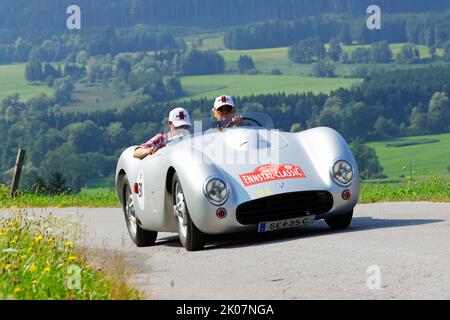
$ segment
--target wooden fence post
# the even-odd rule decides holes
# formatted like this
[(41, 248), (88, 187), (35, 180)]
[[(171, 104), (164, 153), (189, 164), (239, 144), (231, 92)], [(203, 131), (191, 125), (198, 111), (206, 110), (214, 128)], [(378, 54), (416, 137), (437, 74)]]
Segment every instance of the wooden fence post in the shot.
[(11, 191), (10, 195), (13, 199), (15, 196), (19, 186), (20, 178), (22, 172), (22, 168), (24, 160), (25, 154), (25, 150), (19, 148), (18, 152), (14, 171), (12, 180)]

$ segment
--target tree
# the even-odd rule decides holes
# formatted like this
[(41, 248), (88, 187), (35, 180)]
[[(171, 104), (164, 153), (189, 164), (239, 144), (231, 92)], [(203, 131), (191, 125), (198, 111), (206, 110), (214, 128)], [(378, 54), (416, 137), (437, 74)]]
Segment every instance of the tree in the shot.
[(106, 141), (104, 132), (101, 127), (100, 129), (92, 120), (88, 120), (83, 122), (74, 123), (68, 126), (64, 129), (67, 134), (67, 140), (75, 149), (75, 153), (97, 152), (101, 150), (101, 146), (104, 146)]
[(428, 121), (428, 116), (426, 112), (421, 111), (420, 107), (415, 107), (412, 111), (410, 118), (410, 125), (408, 129), (410, 134), (413, 135), (421, 135), (425, 134), (429, 132)]
[(430, 55), (430, 59), (431, 61), (435, 61), (436, 59), (436, 55), (437, 49), (435, 45), (433, 45), (428, 48), (428, 50)]
[(52, 173), (48, 183), (46, 187), (47, 191), (50, 195), (54, 195), (67, 194), (71, 192), (71, 191), (70, 187), (66, 186), (66, 181), (62, 173), (57, 171)]
[(329, 60), (321, 60), (318, 62), (313, 64), (312, 74), (316, 77), (323, 77), (332, 78), (336, 76), (335, 72), (336, 68), (335, 63), (331, 60), (327, 59)]
[(436, 132), (440, 132), (445, 131), (450, 129), (450, 102), (445, 92), (435, 92), (432, 97), (429, 104), (428, 116), (429, 122), (429, 126), (432, 130)]
[(295, 63), (310, 63), (324, 58), (326, 54), (326, 50), (323, 44), (321, 43), (319, 38), (310, 38), (298, 42), (289, 48), (288, 55), (289, 59)]
[(242, 56), (240, 56), (238, 62), (238, 69), (240, 74), (244, 74), (251, 70), (255, 69), (255, 64), (253, 60), (250, 56), (244, 55)]
[(357, 139), (350, 143), (350, 148), (354, 156), (358, 166), (360, 173), (361, 177), (368, 179), (375, 178), (379, 178), (383, 177), (383, 167), (381, 166), (375, 150), (374, 149), (363, 144), (361, 140)]
[(301, 132), (302, 130), (301, 124), (299, 123), (294, 123), (291, 127), (290, 132), (294, 133)]
[(26, 65), (25, 72), (25, 77), (27, 81), (44, 81), (45, 79), (44, 74), (42, 68), (42, 64), (40, 61), (34, 60), (35, 61), (31, 61)]
[(381, 42), (376, 42), (371, 45), (369, 58), (370, 62), (377, 63), (387, 63), (391, 62), (393, 54), (392, 51), (389, 46), (389, 42), (387, 41), (379, 41)]
[(443, 57), (444, 61), (449, 62), (450, 62), (450, 40), (448, 41), (446, 41), (443, 46), (444, 50), (444, 55)]
[(343, 105), (342, 100), (338, 97), (334, 96), (327, 99), (325, 103), (323, 108), (317, 118), (312, 122), (312, 126), (323, 126), (330, 127), (336, 130), (340, 131), (341, 127)]
[(55, 89), (54, 97), (56, 102), (61, 105), (65, 105), (69, 103), (71, 100), (71, 96), (74, 89), (73, 82), (66, 78), (62, 78), (60, 79), (56, 79), (53, 84), (53, 85)]
[(14, 48), (15, 49), (14, 56), (14, 61), (19, 62), (23, 62), (27, 60), (28, 58), (29, 53), (32, 47), (32, 44), (28, 41), (24, 40), (24, 39), (20, 37), (15, 41)]
[(374, 126), (377, 133), (383, 138), (396, 136), (399, 132), (398, 127), (395, 123), (393, 119), (387, 119), (383, 116), (379, 116), (375, 122)]
[(225, 61), (222, 55), (210, 50), (208, 51), (204, 51), (194, 50), (190, 49), (184, 53), (182, 60), (182, 71), (184, 75), (196, 75), (219, 74), (224, 73), (225, 69)]
[(84, 66), (85, 65), (87, 64), (89, 57), (86, 51), (84, 50), (83, 50), (79, 52), (76, 57), (76, 63)]
[(416, 46), (411, 44), (407, 44), (403, 46), (402, 45), (400, 52), (397, 54), (396, 59), (398, 63), (405, 64), (410, 64), (414, 63), (418, 60), (420, 59), (420, 53)]
[(370, 54), (370, 50), (366, 48), (362, 47), (359, 47), (352, 51), (350, 60), (351, 60), (352, 63), (357, 64), (367, 64), (369, 61)]
[(332, 38), (329, 44), (329, 47), (328, 54), (331, 59), (336, 62), (339, 61), (342, 53), (342, 48), (339, 42), (334, 38)]

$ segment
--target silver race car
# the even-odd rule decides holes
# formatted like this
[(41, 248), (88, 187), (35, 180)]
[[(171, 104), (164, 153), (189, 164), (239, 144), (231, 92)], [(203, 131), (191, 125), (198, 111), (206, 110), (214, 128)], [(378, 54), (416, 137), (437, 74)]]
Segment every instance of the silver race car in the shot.
[(116, 189), (124, 212), (129, 234), (137, 246), (148, 246), (155, 243), (158, 232), (177, 232), (184, 247), (190, 251), (203, 249), (208, 236), (244, 231), (267, 232), (310, 224), (319, 219), (324, 219), (331, 229), (344, 229), (350, 225), (354, 209), (359, 197), (359, 172), (354, 158), (347, 144), (341, 135), (333, 129), (321, 127), (297, 133), (275, 131), (270, 117), (261, 113), (244, 115), (245, 126), (226, 129), (219, 124), (205, 125), (206, 121), (194, 123), (194, 133), (178, 137), (156, 153), (141, 160), (132, 157), (136, 147), (130, 147), (123, 152), (118, 162), (116, 174)]

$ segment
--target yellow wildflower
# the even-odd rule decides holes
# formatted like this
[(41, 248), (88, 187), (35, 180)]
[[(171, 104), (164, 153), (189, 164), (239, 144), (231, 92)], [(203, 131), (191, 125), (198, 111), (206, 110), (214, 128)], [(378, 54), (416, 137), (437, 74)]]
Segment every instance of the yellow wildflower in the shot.
[(37, 269), (38, 269), (36, 265), (32, 265), (31, 267), (30, 265), (29, 271), (33, 273), (37, 271)]
[(32, 283), (34, 285), (38, 284), (38, 281), (37, 280), (33, 280)]
[(64, 245), (68, 247), (73, 247), (73, 242), (65, 242), (65, 244)]
[(11, 268), (11, 264), (5, 264), (4, 267), (5, 270), (9, 270)]
[(14, 292), (15, 294), (22, 291), (22, 289), (18, 287), (17, 286), (14, 290)]
[(20, 258), (22, 260), (26, 259), (27, 256), (25, 255), (21, 255)]
[(37, 242), (41, 241), (43, 238), (43, 237), (44, 236), (40, 235), (36, 237), (35, 240)]
[(46, 267), (42, 270), (47, 273), (51, 271), (52, 270), (48, 267)]
[(69, 261), (74, 261), (78, 259), (78, 257), (76, 256), (69, 256)]

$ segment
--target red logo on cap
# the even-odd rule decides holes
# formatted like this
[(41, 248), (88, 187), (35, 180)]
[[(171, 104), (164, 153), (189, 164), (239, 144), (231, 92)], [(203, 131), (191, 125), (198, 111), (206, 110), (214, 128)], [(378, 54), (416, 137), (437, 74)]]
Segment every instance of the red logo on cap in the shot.
[(184, 120), (185, 118), (184, 112), (181, 111), (179, 114), (179, 116), (180, 120)]
[(221, 102), (224, 103), (228, 102), (227, 101), (227, 97), (226, 96), (222, 96), (221, 98)]

